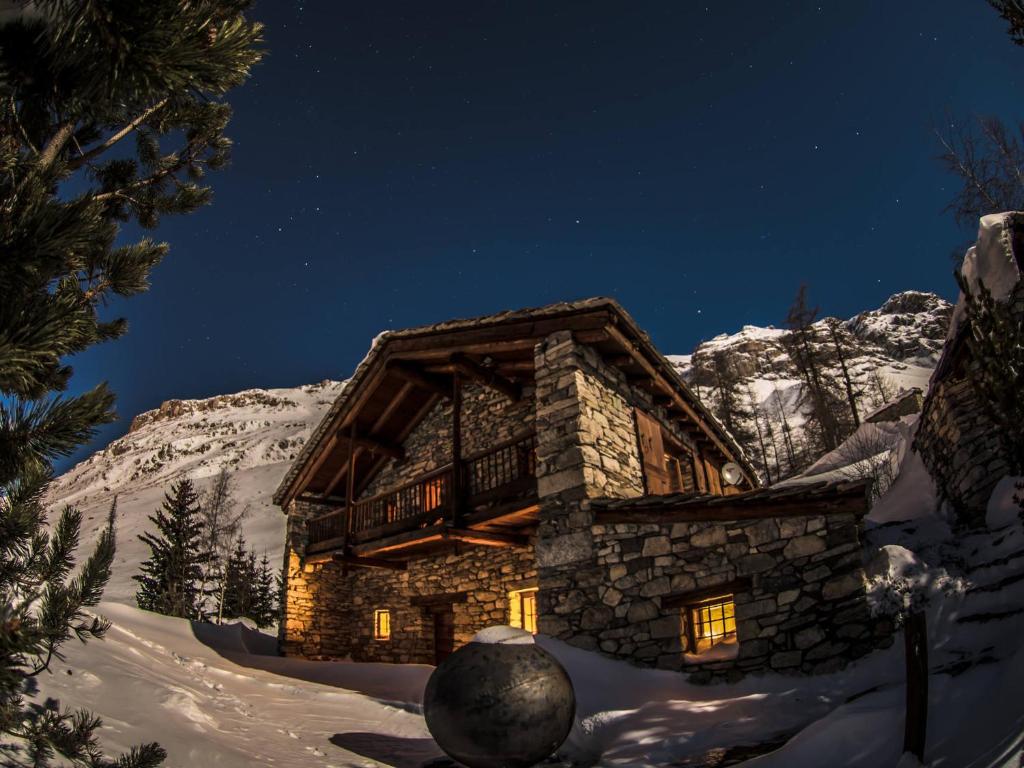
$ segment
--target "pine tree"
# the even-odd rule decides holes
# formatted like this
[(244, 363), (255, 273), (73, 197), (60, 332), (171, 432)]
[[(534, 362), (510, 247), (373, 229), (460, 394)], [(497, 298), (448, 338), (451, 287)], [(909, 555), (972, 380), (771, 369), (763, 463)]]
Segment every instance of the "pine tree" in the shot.
[(266, 554), (264, 553), (259, 563), (254, 600), (251, 617), (260, 628), (272, 625), (278, 618), (278, 601), (277, 597), (279, 590), (277, 580)]
[(148, 532), (138, 538), (150, 547), (150, 557), (141, 564), (142, 574), (132, 577), (140, 584), (135, 598), (140, 608), (176, 617), (191, 619), (199, 619), (200, 587), (203, 566), (209, 555), (201, 550), (202, 530), (198, 514), (198, 499), (191, 480), (184, 478), (171, 486), (162, 506), (149, 519), (156, 527), (156, 534)]
[(239, 618), (248, 615), (252, 602), (252, 579), (249, 570), (249, 557), (243, 536), (239, 535), (236, 540), (235, 547), (227, 561), (226, 570), (222, 614), (224, 618)]
[[(0, 732), (23, 738), (28, 759), (39, 768), (61, 758), (76, 764), (106, 765), (94, 738), (100, 721), (88, 713), (25, 705), (22, 696), (71, 634), (83, 641), (102, 635), (106, 624), (84, 613), (100, 600), (116, 545), (111, 527), (71, 579), (82, 515), (66, 507), (49, 531), (41, 502), (55, 458), (69, 455), (94, 435), (96, 427), (113, 419), (113, 395), (104, 383), (77, 397), (64, 396), (72, 374), (67, 357), (126, 332), (124, 320), (100, 318), (99, 307), (146, 290), (149, 273), (168, 247), (145, 239), (129, 244), (116, 243), (124, 221), (153, 227), (163, 214), (187, 212), (207, 201), (210, 193), (197, 183), (206, 169), (224, 165), (230, 144), (223, 134), (229, 111), (220, 96), (243, 81), (256, 59), (260, 28), (243, 19), (247, 1), (211, 0), (183, 4), (175, 0), (123, 3), (38, 0), (32, 3), (9, 3), (0, 22), (0, 345)], [(157, 765), (164, 756), (158, 745), (147, 745), (119, 759), (123, 768)], [(160, 140), (181, 142), (168, 152)]]

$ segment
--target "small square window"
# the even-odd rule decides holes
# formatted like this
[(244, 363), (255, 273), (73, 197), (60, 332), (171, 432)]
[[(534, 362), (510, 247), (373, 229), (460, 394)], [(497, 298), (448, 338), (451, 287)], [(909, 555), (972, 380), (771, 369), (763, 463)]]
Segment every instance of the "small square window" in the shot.
[(509, 625), (537, 634), (537, 588), (509, 592)]
[(389, 640), (391, 636), (391, 618), (389, 609), (378, 609), (374, 611), (374, 639), (382, 641)]
[(737, 641), (734, 598), (731, 594), (708, 599), (687, 608), (687, 622), (689, 653), (694, 654), (702, 654), (719, 645), (735, 645)]

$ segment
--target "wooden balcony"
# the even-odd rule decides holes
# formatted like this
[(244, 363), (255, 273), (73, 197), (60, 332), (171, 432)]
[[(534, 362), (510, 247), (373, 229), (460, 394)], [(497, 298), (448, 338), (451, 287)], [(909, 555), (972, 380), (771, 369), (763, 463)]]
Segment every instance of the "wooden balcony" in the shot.
[(473, 543), (516, 543), (519, 538), (513, 531), (527, 522), (537, 503), (535, 437), (531, 431), (462, 459), (458, 466), (459, 477), (450, 463), (404, 484), (368, 498), (359, 500), (354, 505), (308, 520), (307, 554), (349, 550), (357, 556), (405, 554), (422, 545), (461, 541)]

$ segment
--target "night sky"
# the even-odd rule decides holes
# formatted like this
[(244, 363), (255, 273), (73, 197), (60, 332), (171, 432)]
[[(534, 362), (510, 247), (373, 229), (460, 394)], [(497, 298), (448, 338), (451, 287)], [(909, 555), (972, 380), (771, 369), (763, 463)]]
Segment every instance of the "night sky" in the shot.
[(252, 14), (266, 24), (267, 56), (247, 85), (232, 94), (233, 166), (212, 176), (214, 204), (195, 214), (163, 221), (155, 236), (172, 244), (170, 257), (155, 271), (151, 292), (108, 308), (131, 322), (128, 336), (75, 357), (74, 392), (109, 379), (121, 414), (79, 458), (126, 431), (130, 417), (167, 399), (204, 397), (254, 387), (280, 387), (348, 377), (378, 331), (594, 295), (617, 297), (666, 353), (687, 353), (700, 340), (749, 324), (780, 324), (801, 281), (826, 313), (845, 317), (878, 305), (892, 292), (922, 288), (953, 298), (951, 252), (971, 238), (943, 210), (956, 185), (939, 166), (933, 129), (952, 115), (995, 114), (1016, 121), (1024, 50), (1011, 44), (1002, 22), (983, 0), (923, 2), (746, 3), (353, 3), (262, 0)]

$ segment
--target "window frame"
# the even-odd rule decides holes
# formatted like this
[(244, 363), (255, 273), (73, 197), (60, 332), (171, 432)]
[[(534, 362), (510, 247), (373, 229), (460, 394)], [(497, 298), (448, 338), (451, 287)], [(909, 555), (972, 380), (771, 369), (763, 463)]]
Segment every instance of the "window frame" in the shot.
[[(391, 626), (391, 609), (383, 608), (374, 609), (373, 618), (373, 639), (376, 641), (385, 642), (390, 640), (392, 635)], [(384, 618), (383, 629), (381, 619)]]
[[(508, 625), (537, 634), (537, 622), (539, 615), (537, 604), (538, 587), (526, 587), (521, 589), (509, 590), (508, 595)], [(524, 597), (530, 595), (529, 601), (533, 607), (533, 629), (527, 627), (526, 601)], [(518, 624), (516, 622), (518, 616)]]
[[(712, 651), (716, 646), (729, 642), (738, 645), (739, 641), (737, 623), (735, 615), (735, 592), (728, 592), (715, 595), (682, 605), (688, 649), (687, 653), (696, 656)], [(720, 621), (722, 625), (723, 634), (715, 636), (713, 625), (710, 638), (712, 643), (704, 648), (700, 648), (699, 643), (707, 638), (698, 639), (697, 632), (698, 627), (705, 626), (705, 622), (712, 625)], [(719, 606), (723, 609), (720, 619), (715, 619), (709, 613), (706, 620), (699, 618), (699, 611), (708, 610)], [(731, 630), (728, 628), (731, 621)]]

